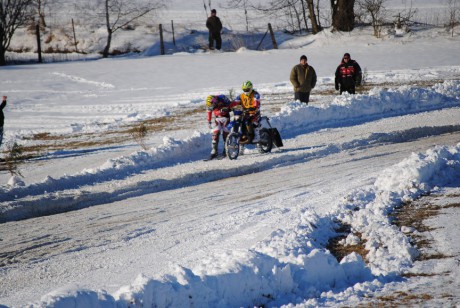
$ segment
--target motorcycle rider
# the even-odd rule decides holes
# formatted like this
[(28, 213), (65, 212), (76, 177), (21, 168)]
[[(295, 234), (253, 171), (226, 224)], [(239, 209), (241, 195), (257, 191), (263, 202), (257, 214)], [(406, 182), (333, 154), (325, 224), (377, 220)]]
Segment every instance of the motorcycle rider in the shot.
[[(221, 94), (219, 95), (210, 95), (206, 97), (207, 117), (208, 125), (212, 132), (212, 148), (211, 152), (210, 159), (216, 158), (218, 155), (218, 148), (219, 138), (221, 131), (224, 145), (229, 131), (227, 126), (230, 120), (230, 106), (232, 102), (225, 95)], [(214, 128), (211, 121), (212, 119), (212, 114), (214, 114)], [(225, 147), (222, 154), (225, 156)]]
[(234, 101), (231, 106), (232, 108), (235, 106), (240, 105), (242, 106), (245, 117), (249, 117), (252, 124), (248, 127), (249, 131), (249, 135), (252, 140), (249, 142), (256, 143), (260, 141), (260, 127), (259, 123), (260, 117), (260, 95), (253, 87), (252, 82), (248, 80), (243, 83), (242, 86), (243, 93), (236, 97)]

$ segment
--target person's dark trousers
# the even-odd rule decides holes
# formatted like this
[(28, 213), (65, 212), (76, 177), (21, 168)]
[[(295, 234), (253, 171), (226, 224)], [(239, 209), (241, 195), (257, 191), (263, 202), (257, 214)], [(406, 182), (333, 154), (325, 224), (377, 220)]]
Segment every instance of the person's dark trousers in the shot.
[(212, 34), (210, 32), (209, 35), (209, 42), (208, 46), (209, 44), (209, 49), (214, 49), (214, 39)]
[(309, 100), (310, 92), (295, 92), (295, 100), (299, 100), (300, 102), (308, 104), (309, 102)]
[(212, 49), (213, 49), (214, 43), (214, 39), (216, 42), (216, 49), (219, 50), (221, 49), (222, 41), (220, 33), (214, 34), (209, 33), (209, 48)]
[(1, 147), (3, 136), (3, 126), (0, 126), (0, 145)]
[(342, 94), (344, 92), (348, 92), (350, 94), (355, 94), (355, 89), (353, 86), (352, 88), (344, 89), (340, 88), (340, 94)]
[(216, 45), (216, 49), (219, 50), (220, 50), (222, 45), (222, 41), (220, 33), (219, 32), (216, 36), (215, 34)]

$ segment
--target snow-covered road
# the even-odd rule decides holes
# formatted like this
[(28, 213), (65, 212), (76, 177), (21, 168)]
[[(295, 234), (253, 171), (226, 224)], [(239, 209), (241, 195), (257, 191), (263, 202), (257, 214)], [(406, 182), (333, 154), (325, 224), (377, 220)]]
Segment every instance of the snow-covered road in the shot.
[[(454, 145), (460, 140), (459, 107), (421, 114), (390, 118), (354, 126), (323, 130), (286, 140), (285, 147), (265, 156), (251, 151), (234, 162), (226, 160), (207, 162), (198, 161), (146, 171), (121, 180), (80, 187), (78, 192), (72, 190), (60, 192), (33, 202), (61, 205), (73, 199), (93, 206), (77, 211), (0, 224), (2, 239), (2, 299), (15, 298), (21, 302), (33, 301), (37, 294), (45, 294), (60, 286), (71, 284), (78, 280), (79, 287), (96, 290), (101, 288), (113, 293), (137, 276), (130, 268), (131, 263), (147, 277), (158, 277), (169, 272), (171, 264), (179, 264), (186, 268), (214, 267), (224, 261), (218, 254), (229, 255), (248, 250), (267, 239), (277, 230), (290, 231), (304, 214), (325, 216), (351, 191), (372, 184), (381, 171), (409, 156), (413, 152), (424, 151), (438, 144)], [(155, 184), (161, 180), (175, 184)]]

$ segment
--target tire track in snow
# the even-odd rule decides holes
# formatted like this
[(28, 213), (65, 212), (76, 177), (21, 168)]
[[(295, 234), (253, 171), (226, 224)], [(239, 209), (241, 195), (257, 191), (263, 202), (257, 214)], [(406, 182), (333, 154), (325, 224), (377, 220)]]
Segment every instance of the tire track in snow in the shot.
[[(83, 187), (67, 188), (65, 184), (60, 187), (59, 183), (32, 187), (36, 193), (36, 197), (30, 196), (34, 191), (27, 190), (14, 192), (13, 201), (5, 202), (1, 209), (0, 216), (0, 223), (60, 213), (123, 200), (157, 192), (202, 184), (208, 182), (260, 172), (275, 168), (283, 167), (321, 158), (345, 151), (377, 146), (383, 144), (410, 142), (425, 137), (460, 132), (460, 125), (448, 125), (437, 127), (422, 127), (388, 133), (373, 133), (366, 138), (353, 140), (337, 144), (328, 144), (315, 148), (290, 148), (287, 143), (285, 150), (267, 155), (257, 155), (257, 162), (253, 159), (239, 159), (232, 164), (222, 161), (214, 168), (210, 169), (207, 163), (188, 162), (187, 164), (195, 164), (194, 168), (183, 168), (183, 165), (155, 170), (151, 176), (147, 175), (147, 179), (134, 181), (130, 178), (119, 180), (113, 180), (106, 184), (96, 185), (87, 179), (82, 182)], [(71, 179), (67, 180), (72, 183)]]
[(56, 76), (64, 78), (70, 80), (74, 81), (74, 82), (87, 84), (94, 85), (98, 87), (105, 88), (115, 88), (115, 86), (109, 83), (104, 82), (100, 82), (88, 80), (84, 78), (76, 76), (68, 75), (63, 73), (55, 72), (54, 72), (50, 74), (52, 74)]

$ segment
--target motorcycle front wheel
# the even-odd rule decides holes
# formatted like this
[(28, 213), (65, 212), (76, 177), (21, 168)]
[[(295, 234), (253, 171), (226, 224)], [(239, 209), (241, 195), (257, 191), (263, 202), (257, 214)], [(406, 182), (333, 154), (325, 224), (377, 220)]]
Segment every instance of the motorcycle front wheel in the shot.
[(239, 138), (237, 133), (230, 133), (227, 137), (225, 143), (225, 147), (227, 155), (227, 157), (231, 160), (237, 159), (237, 158), (239, 154)]

